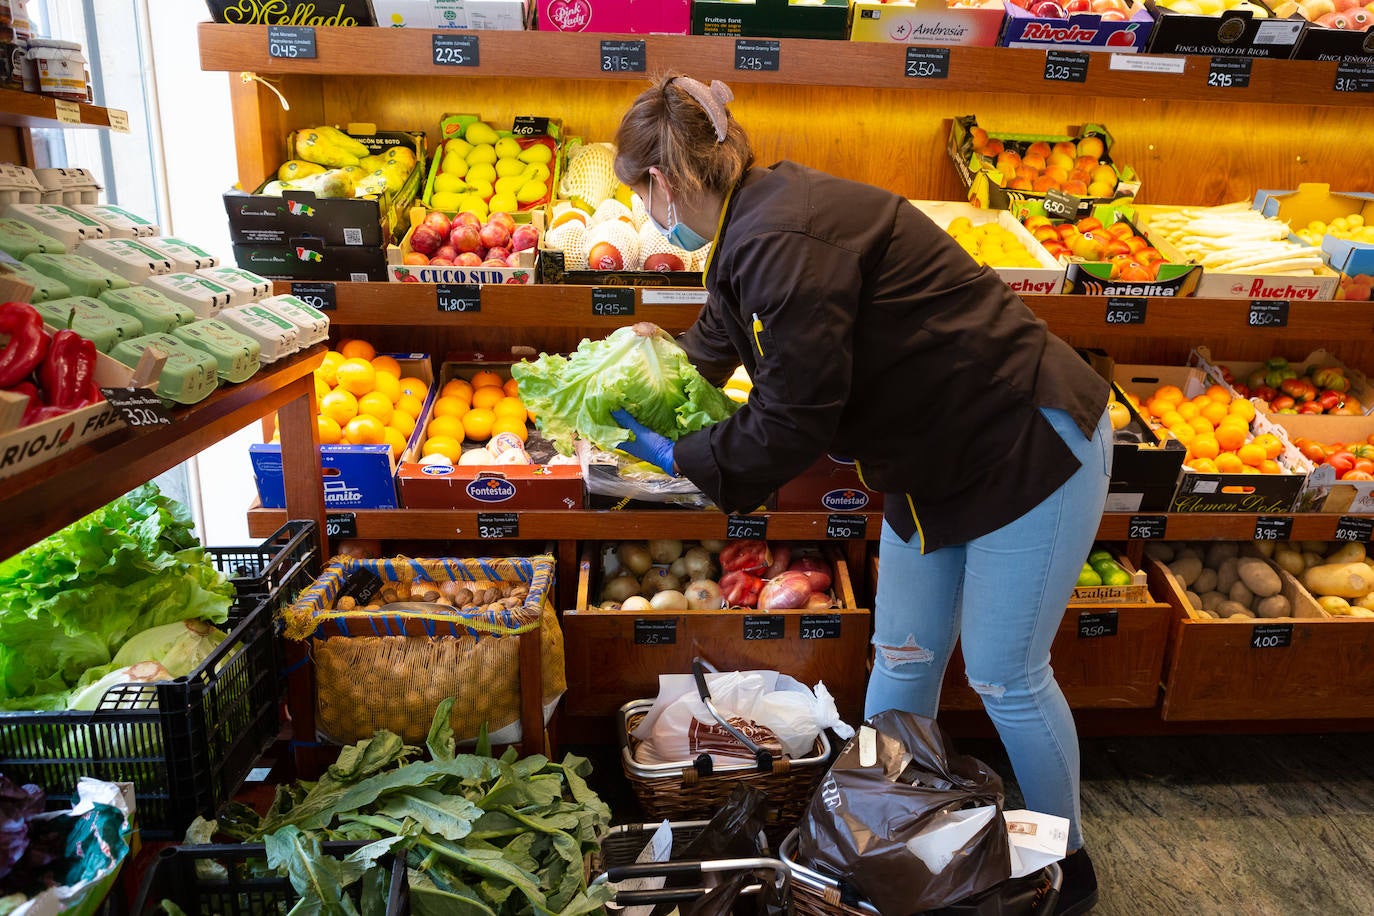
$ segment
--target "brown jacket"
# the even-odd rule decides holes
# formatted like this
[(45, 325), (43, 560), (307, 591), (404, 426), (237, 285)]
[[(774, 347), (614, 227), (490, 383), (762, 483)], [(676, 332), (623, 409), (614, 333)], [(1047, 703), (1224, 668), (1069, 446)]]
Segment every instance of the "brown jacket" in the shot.
[(727, 512), (754, 507), (828, 451), (855, 458), (867, 485), (888, 494), (886, 518), (905, 539), (919, 532), (925, 551), (965, 542), (1000, 527), (1034, 507), (1070, 477), (1078, 463), (1038, 409), (1051, 406), (1067, 411), (1085, 436), (1091, 436), (1106, 404), (1108, 386), (1070, 347), (1054, 335), (990, 269), (980, 267), (924, 214), (895, 194), (783, 161), (768, 169), (754, 168), (730, 200), (707, 277), (708, 305), (679, 342), (706, 377), (719, 384), (742, 361), (755, 385), (747, 404), (728, 420), (677, 441), (674, 456), (680, 470)]

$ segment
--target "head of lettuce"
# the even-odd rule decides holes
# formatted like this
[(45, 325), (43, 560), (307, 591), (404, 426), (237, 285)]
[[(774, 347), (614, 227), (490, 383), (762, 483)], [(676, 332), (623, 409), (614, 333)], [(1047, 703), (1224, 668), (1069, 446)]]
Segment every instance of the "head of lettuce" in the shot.
[(578, 436), (603, 449), (613, 449), (630, 438), (630, 433), (610, 415), (621, 408), (649, 429), (673, 440), (727, 418), (738, 406), (704, 379), (669, 335), (649, 322), (619, 329), (601, 341), (584, 340), (570, 357), (544, 354), (536, 361), (517, 364), (512, 370), (524, 402), (536, 418), (542, 432), (562, 454), (571, 454)]

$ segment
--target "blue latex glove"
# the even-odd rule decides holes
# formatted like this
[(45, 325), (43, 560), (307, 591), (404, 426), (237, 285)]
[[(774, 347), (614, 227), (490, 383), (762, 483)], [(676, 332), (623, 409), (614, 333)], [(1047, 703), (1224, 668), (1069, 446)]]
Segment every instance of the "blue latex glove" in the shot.
[(636, 458), (654, 465), (670, 475), (674, 475), (673, 441), (649, 429), (641, 424), (623, 409), (612, 411), (612, 417), (618, 424), (632, 433), (633, 438), (620, 444), (619, 449)]

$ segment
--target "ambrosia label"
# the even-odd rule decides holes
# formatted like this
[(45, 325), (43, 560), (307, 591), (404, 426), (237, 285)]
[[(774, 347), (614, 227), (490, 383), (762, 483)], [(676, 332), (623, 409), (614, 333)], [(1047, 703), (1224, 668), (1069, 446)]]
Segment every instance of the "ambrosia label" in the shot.
[(210, 4), (218, 13), (219, 20), (231, 24), (257, 24), (324, 27), (333, 26), (356, 26), (372, 22), (366, 0), (336, 0), (332, 2), (294, 2), (290, 0), (228, 0)]

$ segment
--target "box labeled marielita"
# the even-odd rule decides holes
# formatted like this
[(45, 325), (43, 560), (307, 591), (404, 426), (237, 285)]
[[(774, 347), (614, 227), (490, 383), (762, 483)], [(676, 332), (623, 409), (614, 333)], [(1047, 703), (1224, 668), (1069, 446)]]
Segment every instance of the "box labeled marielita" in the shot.
[(1144, 52), (1155, 25), (1144, 4), (1130, 3), (1127, 19), (1112, 19), (1093, 12), (1076, 12), (1063, 16), (1038, 15), (1015, 3), (1006, 2), (1007, 17), (1001, 36), (1001, 45), (1006, 47), (1077, 51), (1106, 51), (1116, 53)]
[(1145, 6), (1156, 21), (1148, 50), (1155, 54), (1193, 54), (1213, 56), (1235, 56), (1286, 59), (1293, 57), (1307, 26), (1305, 20), (1277, 18), (1261, 0), (1252, 0), (1236, 8), (1222, 11), (1215, 15), (1174, 11), (1168, 1), (1144, 0)]
[(1095, 209), (1095, 215), (1073, 220), (1056, 221), (1044, 216), (1027, 216), (1024, 227), (1065, 265), (1063, 293), (1068, 294), (1137, 297), (1178, 297), (1194, 295), (1202, 279), (1204, 269), (1198, 264), (1168, 262), (1149, 237), (1132, 223), (1128, 207), (1104, 206)]
[[(1284, 220), (1302, 241), (1319, 246), (1332, 268), (1346, 275), (1374, 275), (1374, 194), (1332, 192), (1329, 185), (1321, 183), (1303, 183), (1294, 191), (1257, 191), (1254, 207), (1265, 215)], [(1364, 34), (1374, 37), (1374, 28)]]
[(524, 0), (371, 0), (371, 5), (378, 25), (382, 27), (432, 29), (491, 30), (521, 30), (532, 27), (533, 2), (527, 7)]
[(1275, 424), (1283, 428), (1289, 439), (1315, 463), (1297, 500), (1294, 511), (1332, 513), (1374, 513), (1374, 474), (1359, 461), (1374, 462), (1374, 416), (1335, 416), (1282, 414), (1271, 417)]
[(312, 0), (277, 0), (267, 3), (256, 0), (205, 0), (215, 22), (244, 25), (277, 25), (323, 27), (370, 26), (376, 24), (368, 0), (332, 0), (328, 3), (321, 4)]
[(883, 511), (884, 495), (864, 485), (856, 463), (851, 459), (825, 454), (799, 475), (778, 489), (775, 502), (776, 509), (840, 514), (859, 513), (877, 513)]
[[(425, 175), (425, 137), (423, 132), (377, 131), (370, 125), (348, 125), (349, 129), (336, 135), (331, 128), (306, 128), (289, 133), (285, 144), (287, 159), (276, 175), (267, 176), (252, 193), (232, 190), (223, 195), (232, 241), (237, 245), (295, 246), (291, 240), (307, 236), (316, 240), (315, 246), (382, 248), (401, 229), (404, 212), (418, 192)], [(397, 170), (393, 180), (373, 180), (382, 169)], [(304, 159), (307, 155), (341, 164), (327, 167)], [(399, 164), (387, 164), (392, 150), (401, 150)], [(343, 173), (337, 181), (325, 185), (319, 177)], [(333, 147), (320, 143), (342, 137)], [(283, 177), (300, 173), (300, 178)]]
[(691, 33), (697, 35), (725, 36), (730, 37), (844, 39), (849, 37), (850, 11), (848, 0), (822, 0), (805, 3), (794, 0), (747, 0), (743, 3), (732, 0), (694, 0), (691, 11)]
[(1022, 295), (1052, 295), (1060, 292), (1064, 278), (1064, 267), (1006, 210), (983, 210), (966, 203), (955, 202), (911, 201), (914, 205), (952, 236), (978, 262), (993, 268), (1009, 288)]
[(689, 0), (665, 0), (655, 3), (634, 2), (634, 0), (537, 0), (538, 29), (542, 31), (648, 34), (687, 34), (691, 21)]
[(952, 6), (945, 0), (918, 0), (902, 3), (889, 3), (861, 0), (853, 4), (850, 38), (855, 41), (947, 46), (996, 46), (1006, 14), (1002, 0), (989, 0), (980, 6)]
[[(355, 509), (398, 508), (395, 480), (395, 466), (390, 445), (364, 445), (339, 444), (320, 446), (325, 504), (328, 508), (340, 510)], [(280, 444), (275, 443), (250, 444), (249, 453), (261, 506), (265, 508), (285, 508), (285, 492)], [(426, 399), (426, 408), (434, 395), (432, 366), (428, 354), (392, 354), (398, 361), (404, 377), (418, 378), (431, 387)], [(414, 447), (423, 434), (418, 423), (408, 442), (408, 447)]]

